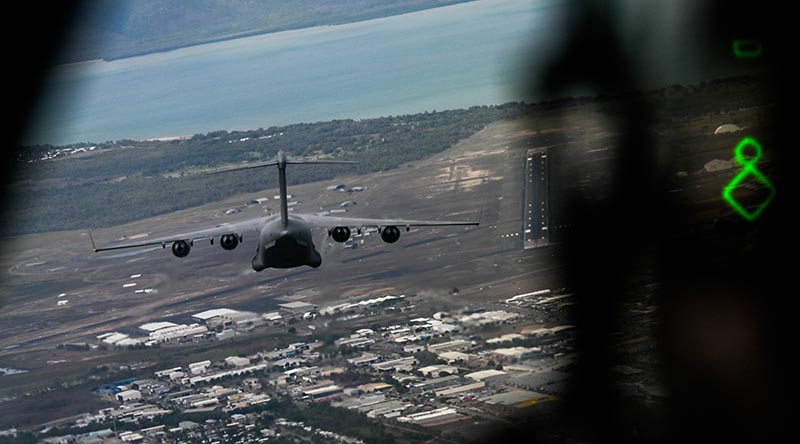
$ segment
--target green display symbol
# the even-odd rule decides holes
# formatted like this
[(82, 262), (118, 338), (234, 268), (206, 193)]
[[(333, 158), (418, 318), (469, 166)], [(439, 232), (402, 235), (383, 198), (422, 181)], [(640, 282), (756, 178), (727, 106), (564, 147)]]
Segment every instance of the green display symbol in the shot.
[(758, 57), (763, 53), (763, 48), (759, 40), (747, 40), (741, 39), (739, 40), (734, 40), (732, 44), (735, 57), (740, 58), (753, 58)]
[[(722, 193), (723, 198), (744, 218), (749, 221), (755, 220), (769, 204), (776, 194), (776, 190), (772, 184), (755, 166), (761, 157), (763, 151), (761, 146), (753, 137), (745, 137), (739, 142), (735, 148), (735, 157), (737, 162), (742, 166), (742, 170), (727, 184)], [(765, 188), (769, 193), (766, 199), (758, 206), (754, 210), (750, 211), (737, 201), (733, 195), (733, 191), (745, 180), (748, 180), (756, 182)], [(746, 147), (751, 147), (754, 152), (750, 155), (747, 155), (743, 152)]]

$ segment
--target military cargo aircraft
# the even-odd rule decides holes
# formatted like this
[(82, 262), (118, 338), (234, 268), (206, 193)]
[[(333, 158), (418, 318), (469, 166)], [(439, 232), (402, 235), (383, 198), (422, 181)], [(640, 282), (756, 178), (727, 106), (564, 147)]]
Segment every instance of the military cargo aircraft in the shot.
[(242, 241), (245, 232), (258, 232), (258, 247), (251, 263), (253, 269), (258, 272), (270, 268), (291, 268), (301, 266), (319, 267), (323, 261), (312, 240), (312, 227), (324, 228), (333, 240), (344, 244), (354, 230), (360, 234), (363, 229), (376, 228), (384, 242), (393, 243), (399, 239), (403, 227), (407, 231), (416, 226), (478, 226), (479, 222), (445, 221), (429, 221), (394, 219), (376, 219), (339, 217), (288, 213), (286, 167), (291, 164), (354, 164), (358, 162), (330, 160), (307, 160), (290, 158), (283, 151), (279, 151), (275, 160), (256, 163), (214, 171), (207, 174), (215, 174), (250, 169), (277, 166), (279, 177), (280, 199), (280, 214), (234, 223), (213, 228), (140, 242), (97, 247), (89, 232), (94, 252), (145, 247), (159, 245), (163, 248), (170, 246), (173, 254), (180, 258), (186, 257), (196, 241), (207, 240), (212, 244), (216, 238), (223, 249), (233, 251)]

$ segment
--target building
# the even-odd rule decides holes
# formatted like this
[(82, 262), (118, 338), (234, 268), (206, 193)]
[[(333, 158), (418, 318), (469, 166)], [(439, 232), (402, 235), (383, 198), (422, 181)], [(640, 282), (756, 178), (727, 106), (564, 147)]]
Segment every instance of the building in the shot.
[(454, 408), (447, 407), (437, 409), (399, 417), (397, 419), (399, 422), (412, 423), (423, 426), (430, 426), (463, 418)]
[(508, 378), (508, 374), (504, 371), (492, 369), (474, 372), (464, 375), (467, 378), (477, 381), (483, 381), (489, 383), (502, 381)]
[(213, 309), (194, 314), (192, 317), (193, 319), (204, 322), (208, 322), (209, 320), (219, 316), (236, 312), (236, 310), (225, 308), (221, 308), (217, 309)]
[(247, 358), (235, 356), (225, 358), (225, 363), (230, 366), (237, 367), (244, 367), (250, 365), (250, 360)]
[(342, 393), (342, 388), (337, 385), (330, 385), (322, 387), (305, 390), (303, 392), (304, 398), (317, 402), (328, 400)]
[(484, 381), (475, 382), (463, 385), (452, 387), (443, 388), (443, 389), (435, 391), (435, 395), (438, 397), (448, 397), (474, 391), (479, 390), (484, 388), (486, 384)]
[(170, 327), (162, 328), (152, 332), (148, 335), (150, 340), (156, 342), (164, 342), (189, 340), (197, 337), (201, 337), (208, 332), (208, 328), (205, 327), (198, 324), (192, 324), (188, 325), (184, 324), (180, 324)]
[(285, 322), (283, 318), (279, 312), (269, 312), (271, 313), (266, 313), (262, 315), (263, 318), (268, 325), (281, 325)]
[(464, 327), (476, 327), (491, 324), (506, 323), (519, 317), (520, 315), (516, 313), (500, 310), (494, 311), (473, 313), (473, 314), (461, 317), (459, 321)]
[(410, 354), (421, 352), (425, 350), (425, 345), (413, 344), (412, 345), (408, 345), (404, 346), (403, 351), (406, 353), (412, 353)]
[(559, 395), (565, 393), (569, 380), (569, 375), (565, 373), (549, 370), (533, 372), (514, 377), (509, 379), (508, 383), (515, 386), (529, 390), (535, 390), (550, 394)]
[(428, 351), (433, 353), (438, 354), (445, 352), (454, 351), (463, 351), (473, 347), (473, 342), (461, 339), (457, 339), (441, 343), (433, 344), (428, 345)]
[(498, 411), (502, 413), (506, 413), (511, 412), (515, 409), (519, 409), (531, 406), (539, 402), (549, 401), (555, 399), (549, 395), (523, 390), (516, 390), (518, 391), (505, 392), (479, 398), (479, 401), (493, 407)]
[(449, 364), (455, 363), (460, 361), (463, 362), (467, 362), (472, 359), (472, 355), (460, 352), (454, 351), (445, 352), (438, 354), (438, 358), (445, 360)]
[(188, 366), (190, 373), (194, 375), (205, 373), (211, 364), (211, 360), (199, 361), (201, 362), (190, 363)]
[(498, 344), (506, 342), (512, 342), (516, 340), (523, 340), (527, 338), (521, 334), (511, 333), (509, 334), (505, 334), (501, 336), (489, 339), (485, 342), (488, 344)]
[(364, 393), (370, 393), (384, 391), (389, 389), (393, 387), (392, 385), (386, 383), (380, 382), (370, 383), (360, 385), (356, 388), (360, 391)]
[(280, 312), (289, 317), (294, 317), (301, 316), (306, 313), (314, 311), (317, 309), (317, 306), (309, 303), (298, 301), (295, 301), (286, 303), (279, 304)]
[(175, 367), (173, 368), (167, 369), (154, 372), (154, 377), (159, 378), (168, 377), (171, 373), (183, 371), (181, 367)]
[(148, 333), (148, 334), (161, 329), (176, 326), (177, 324), (170, 322), (162, 321), (160, 322), (153, 322), (144, 324), (139, 327), (142, 330)]
[(378, 362), (380, 358), (378, 356), (371, 354), (365, 354), (361, 356), (354, 358), (347, 358), (347, 362), (355, 366), (364, 366), (372, 364)]
[(121, 402), (127, 402), (142, 399), (141, 391), (130, 389), (132, 390), (128, 390), (122, 391), (116, 394), (117, 400)]
[(537, 347), (532, 348), (522, 347), (512, 347), (508, 348), (499, 348), (491, 351), (492, 356), (497, 360), (504, 362), (521, 359), (541, 351), (541, 349)]
[(389, 370), (410, 372), (418, 362), (416, 358), (412, 357), (405, 357), (402, 358), (371, 364), (372, 368), (376, 370), (383, 371), (389, 371)]
[(192, 316), (193, 319), (203, 322), (210, 328), (223, 327), (233, 327), (241, 329), (248, 328), (264, 324), (267, 321), (261, 316), (256, 313), (244, 311), (240, 311), (226, 308), (214, 309), (198, 313)]
[(427, 377), (439, 377), (445, 375), (450, 375), (458, 373), (458, 369), (455, 367), (447, 365), (431, 365), (418, 369), (422, 374)]
[(113, 345), (122, 340), (129, 338), (129, 335), (117, 332), (113, 332), (98, 336), (97, 338), (101, 340), (103, 344)]

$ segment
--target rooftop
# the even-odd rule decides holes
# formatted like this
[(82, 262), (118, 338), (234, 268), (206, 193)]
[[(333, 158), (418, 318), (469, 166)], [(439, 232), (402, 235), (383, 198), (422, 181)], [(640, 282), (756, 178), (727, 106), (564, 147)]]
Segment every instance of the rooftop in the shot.
[(221, 308), (217, 309), (213, 309), (201, 312), (192, 316), (195, 318), (203, 320), (207, 320), (218, 316), (227, 315), (237, 313), (237, 310), (234, 310), (226, 308)]
[(164, 328), (177, 326), (177, 324), (170, 322), (162, 321), (160, 322), (154, 322), (143, 324), (139, 328), (145, 331), (150, 332), (156, 331)]
[(313, 306), (315, 305), (300, 301), (292, 301), (294, 302), (282, 303), (284, 304), (279, 304), (279, 307), (283, 308), (292, 309), (299, 309), (310, 308), (308, 309), (315, 307)]

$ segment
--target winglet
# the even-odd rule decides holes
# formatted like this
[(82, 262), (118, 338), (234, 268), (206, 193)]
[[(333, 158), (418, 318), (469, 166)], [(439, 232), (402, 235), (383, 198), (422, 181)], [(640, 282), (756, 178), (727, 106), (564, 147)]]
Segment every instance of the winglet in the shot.
[(91, 230), (87, 230), (88, 234), (89, 235), (93, 250), (93, 252), (97, 253), (98, 250), (97, 249), (92, 235)]

